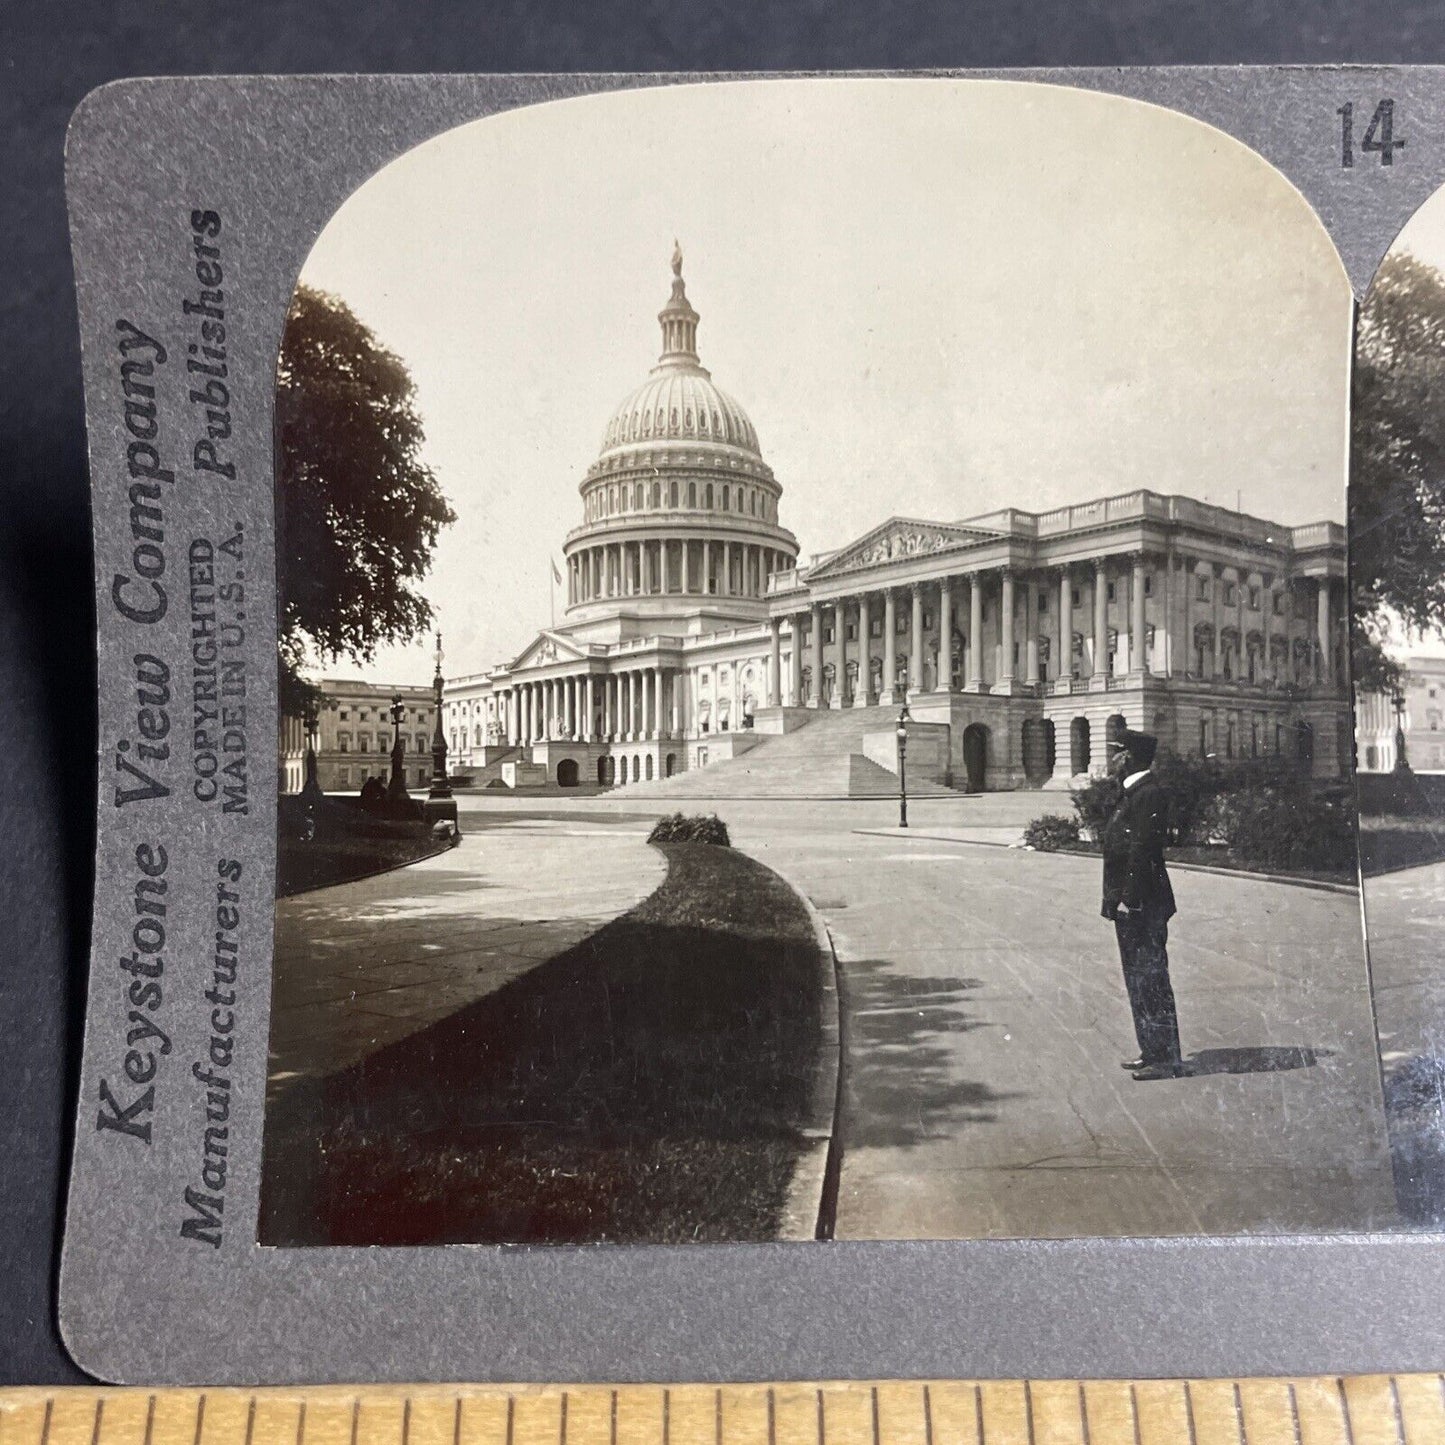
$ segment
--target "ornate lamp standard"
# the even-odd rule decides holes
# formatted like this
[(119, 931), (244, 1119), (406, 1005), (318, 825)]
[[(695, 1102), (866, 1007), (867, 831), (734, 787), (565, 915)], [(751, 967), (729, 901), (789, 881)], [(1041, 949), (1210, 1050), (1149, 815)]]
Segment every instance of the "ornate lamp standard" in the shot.
[(1406, 701), (1402, 690), (1396, 689), (1392, 699), (1392, 704), (1396, 719), (1394, 736), (1395, 752), (1394, 771), (1398, 773), (1408, 773), (1412, 771), (1407, 757), (1406, 738), (1403, 722), (1406, 708)]
[(443, 698), (444, 682), (442, 670), (443, 655), (441, 633), (436, 633), (435, 667), (433, 686), (435, 721), (432, 744), (433, 773), (427, 799), (423, 806), (425, 821), (430, 824), (443, 820), (456, 823), (458, 819), (457, 805), (450, 788), (446, 767), (447, 750), (443, 727)]
[(405, 784), (405, 764), (404, 745), (401, 738), (400, 726), (405, 717), (406, 710), (401, 696), (397, 693), (392, 700), (390, 715), (394, 729), (394, 739), (391, 755), (391, 773), (387, 793), (388, 798), (392, 800), (407, 799), (408, 795)]
[(908, 733), (908, 725), (911, 716), (909, 711), (905, 692), (896, 730), (898, 758), (899, 794), (899, 827), (905, 829), (909, 826), (907, 815), (906, 759)]
[(308, 696), (303, 709), (303, 719), (306, 741), (304, 760), (304, 781), (301, 795), (312, 806), (322, 795), (318, 777), (317, 750), (316, 746), (319, 721), (319, 709), (317, 698)]

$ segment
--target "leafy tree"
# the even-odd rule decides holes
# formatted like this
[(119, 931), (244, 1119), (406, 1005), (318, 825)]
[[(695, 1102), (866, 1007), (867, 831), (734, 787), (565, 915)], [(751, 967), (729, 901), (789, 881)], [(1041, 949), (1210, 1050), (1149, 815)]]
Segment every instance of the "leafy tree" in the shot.
[(1355, 683), (1366, 690), (1394, 691), (1402, 671), (1381, 647), (1393, 614), (1412, 633), (1445, 626), (1445, 275), (1403, 251), (1387, 258), (1377, 274), (1359, 315), (1353, 388), (1350, 493), (1350, 536), (1354, 623), (1352, 641)]
[(285, 326), (277, 374), (276, 429), (278, 474), (277, 529), (282, 707), (299, 713), (311, 688), (300, 675), (306, 654), (370, 661), (379, 645), (406, 642), (424, 631), (432, 620), (432, 607), (414, 586), (427, 573), (440, 529), (456, 519), (431, 470), (420, 459), (424, 431), (415, 404), (415, 386), (402, 360), (383, 346), (342, 300), (303, 285), (298, 287)]

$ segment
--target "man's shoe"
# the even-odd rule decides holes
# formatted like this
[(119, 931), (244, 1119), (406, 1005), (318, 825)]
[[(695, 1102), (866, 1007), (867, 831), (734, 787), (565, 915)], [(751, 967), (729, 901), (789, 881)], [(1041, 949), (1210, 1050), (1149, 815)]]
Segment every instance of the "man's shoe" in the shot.
[(1147, 1064), (1131, 1073), (1135, 1081), (1149, 1081), (1182, 1077), (1188, 1072), (1181, 1059)]
[(1141, 1056), (1130, 1061), (1122, 1062), (1121, 1066), (1125, 1071), (1134, 1072), (1148, 1066), (1148, 1061)]

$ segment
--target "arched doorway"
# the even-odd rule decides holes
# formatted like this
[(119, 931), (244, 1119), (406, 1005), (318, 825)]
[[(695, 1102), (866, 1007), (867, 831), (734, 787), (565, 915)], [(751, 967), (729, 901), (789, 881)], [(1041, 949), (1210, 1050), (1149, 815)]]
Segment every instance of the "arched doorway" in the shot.
[(1023, 765), (1026, 779), (1031, 786), (1040, 787), (1052, 774), (1055, 759), (1054, 728), (1052, 721), (1044, 718), (1030, 718), (1023, 721), (1022, 744)]
[(1303, 718), (1295, 723), (1296, 741), (1296, 755), (1299, 771), (1306, 776), (1312, 775), (1314, 758), (1314, 739), (1312, 726)]
[(556, 771), (556, 780), (559, 787), (572, 788), (579, 785), (579, 767), (576, 760), (569, 758), (565, 758), (559, 761)]
[(1088, 719), (1084, 717), (1077, 717), (1071, 722), (1070, 733), (1070, 773), (1075, 776), (1088, 773), (1091, 763), (1091, 731)]
[(1110, 745), (1118, 743), (1128, 726), (1126, 718), (1122, 714), (1116, 713), (1109, 716), (1106, 720), (1106, 729), (1105, 736), (1106, 744)]
[(985, 724), (975, 723), (965, 727), (962, 737), (962, 756), (967, 792), (980, 792), (985, 789), (989, 732)]
[(654, 772), (653, 757), (649, 753), (645, 760), (645, 776), (646, 780), (652, 780)]
[(665, 763), (665, 771), (664, 776), (670, 778), (675, 774), (676, 754), (670, 753), (666, 756)]

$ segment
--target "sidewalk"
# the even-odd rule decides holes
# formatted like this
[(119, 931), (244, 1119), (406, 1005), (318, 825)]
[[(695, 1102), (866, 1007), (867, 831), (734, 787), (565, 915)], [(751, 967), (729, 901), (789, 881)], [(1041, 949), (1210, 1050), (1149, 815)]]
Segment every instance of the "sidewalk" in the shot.
[(521, 818), (468, 834), (452, 851), (374, 878), (278, 900), (269, 1083), (273, 1088), (299, 1075), (327, 1075), (474, 1002), (518, 975), (566, 950), (653, 892), (666, 875), (665, 858), (646, 844), (649, 822), (582, 814), (568, 821)]

